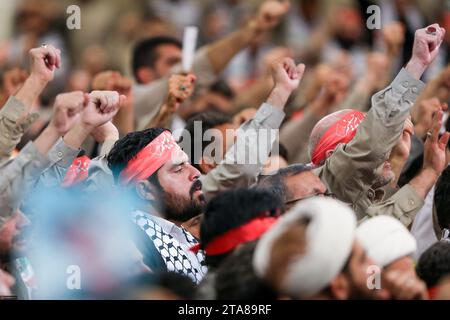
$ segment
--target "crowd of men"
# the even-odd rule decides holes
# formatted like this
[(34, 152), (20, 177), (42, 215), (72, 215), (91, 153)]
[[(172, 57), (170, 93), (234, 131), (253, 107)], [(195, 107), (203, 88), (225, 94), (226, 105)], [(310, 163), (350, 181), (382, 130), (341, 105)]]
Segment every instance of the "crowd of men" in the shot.
[[(450, 39), (445, 17), (411, 30), (409, 19), (416, 8), (408, 1), (392, 1), (399, 21), (384, 25), (371, 40), (381, 42), (380, 50), (358, 48), (362, 16), (354, 6), (338, 5), (323, 24), (306, 27), (317, 10), (315, 2), (264, 0), (225, 36), (213, 30), (214, 21), (204, 22), (213, 29), (204, 31), (190, 71), (182, 67), (182, 44), (160, 16), (147, 19), (163, 30), (133, 43), (129, 78), (120, 68), (107, 70), (94, 48), (86, 51), (99, 59), (86, 60), (83, 70), (64, 65), (78, 56), (65, 57), (53, 36), (46, 37), (40, 28), (33, 40), (50, 39), (29, 50), (26, 70), (14, 58), (14, 41), (2, 49), (14, 64), (0, 54), (2, 73), (0, 121), (0, 298), (37, 299), (331, 299), (341, 300), (364, 299), (450, 299), (450, 125), (447, 102), (450, 98), (450, 67), (445, 67)], [(300, 20), (306, 25), (298, 26), (298, 47), (279, 47), (266, 51), (258, 73), (252, 65), (270, 37), (276, 38), (281, 26)], [(193, 1), (170, 1), (168, 7), (156, 0), (156, 8), (183, 10), (192, 15)], [(23, 29), (35, 30), (43, 21), (18, 14)], [(24, 12), (39, 11), (32, 1), (25, 1)], [(220, 17), (217, 7), (207, 18)], [(293, 20), (292, 10), (304, 16)]]

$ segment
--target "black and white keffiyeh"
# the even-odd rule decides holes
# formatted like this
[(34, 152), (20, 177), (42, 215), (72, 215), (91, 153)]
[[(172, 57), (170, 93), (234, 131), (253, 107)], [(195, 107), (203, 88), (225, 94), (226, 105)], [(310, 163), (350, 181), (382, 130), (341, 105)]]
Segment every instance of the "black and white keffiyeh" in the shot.
[(155, 247), (160, 254), (166, 265), (168, 271), (183, 274), (189, 277), (197, 284), (201, 281), (207, 272), (207, 268), (203, 266), (204, 256), (203, 252), (194, 253), (188, 250), (198, 242), (190, 233), (170, 222), (153, 216), (147, 213), (135, 210), (132, 214), (132, 221), (141, 228), (148, 236), (152, 240)]

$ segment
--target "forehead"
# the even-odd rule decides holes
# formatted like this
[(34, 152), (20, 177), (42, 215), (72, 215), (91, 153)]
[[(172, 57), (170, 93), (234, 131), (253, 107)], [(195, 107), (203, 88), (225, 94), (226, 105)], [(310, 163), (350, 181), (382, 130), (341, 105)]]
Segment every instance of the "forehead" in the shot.
[(285, 178), (286, 184), (287, 186), (302, 184), (309, 184), (312, 182), (320, 182), (320, 179), (311, 171), (306, 171), (300, 173), (289, 176)]
[(178, 147), (176, 147), (172, 152), (171, 156), (168, 161), (161, 167), (169, 170), (174, 167), (180, 165), (184, 163), (189, 163), (189, 158), (187, 154)]
[(398, 259), (393, 262), (388, 266), (384, 269), (389, 270), (397, 270), (404, 271), (406, 272), (411, 270), (414, 269), (414, 263), (413, 259), (409, 256), (405, 256)]

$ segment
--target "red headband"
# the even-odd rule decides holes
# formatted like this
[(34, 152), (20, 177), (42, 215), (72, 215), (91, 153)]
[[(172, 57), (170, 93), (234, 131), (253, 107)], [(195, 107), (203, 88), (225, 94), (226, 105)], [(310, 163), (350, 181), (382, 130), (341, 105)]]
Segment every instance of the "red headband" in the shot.
[(338, 144), (344, 143), (345, 144), (351, 141), (354, 137), (356, 133), (357, 129), (360, 124), (365, 118), (365, 114), (358, 111), (353, 110), (347, 113), (346, 113), (335, 123), (328, 129), (320, 140), (312, 154), (312, 163), (316, 165), (320, 165), (326, 158), (326, 151), (334, 151)]
[[(227, 253), (235, 249), (238, 245), (253, 241), (257, 239), (267, 231), (278, 219), (278, 217), (259, 217), (252, 220), (248, 223), (237, 228), (233, 229), (222, 235), (216, 238), (208, 244), (204, 250), (207, 256), (214, 256)], [(201, 249), (201, 245), (199, 244), (189, 249), (196, 254)]]
[(132, 181), (138, 181), (147, 179), (151, 176), (176, 154), (173, 152), (182, 152), (181, 148), (177, 144), (169, 131), (166, 131), (161, 134), (137, 154), (128, 164), (121, 174), (121, 182), (123, 185), (127, 185)]
[(70, 187), (84, 181), (88, 178), (88, 173), (90, 161), (91, 161), (89, 157), (85, 156), (82, 156), (75, 159), (68, 170), (61, 187)]

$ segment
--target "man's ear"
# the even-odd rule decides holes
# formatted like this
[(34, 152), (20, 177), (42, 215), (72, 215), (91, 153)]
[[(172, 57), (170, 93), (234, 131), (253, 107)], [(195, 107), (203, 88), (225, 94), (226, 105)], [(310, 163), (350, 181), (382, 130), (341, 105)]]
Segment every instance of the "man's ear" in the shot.
[(140, 83), (147, 84), (153, 81), (154, 79), (154, 73), (151, 68), (147, 67), (140, 67), (137, 71), (136, 75)]
[(151, 201), (157, 200), (156, 199), (156, 188), (152, 183), (147, 180), (140, 180), (136, 185), (136, 191), (140, 198), (144, 200)]
[(200, 170), (201, 170), (203, 174), (206, 174), (216, 167), (216, 164), (213, 159), (212, 159), (207, 156), (203, 156), (200, 160), (199, 163)]
[(347, 300), (350, 294), (350, 285), (348, 279), (342, 272), (334, 278), (331, 282), (329, 288), (330, 288), (330, 292), (332, 296), (332, 299), (339, 300)]

